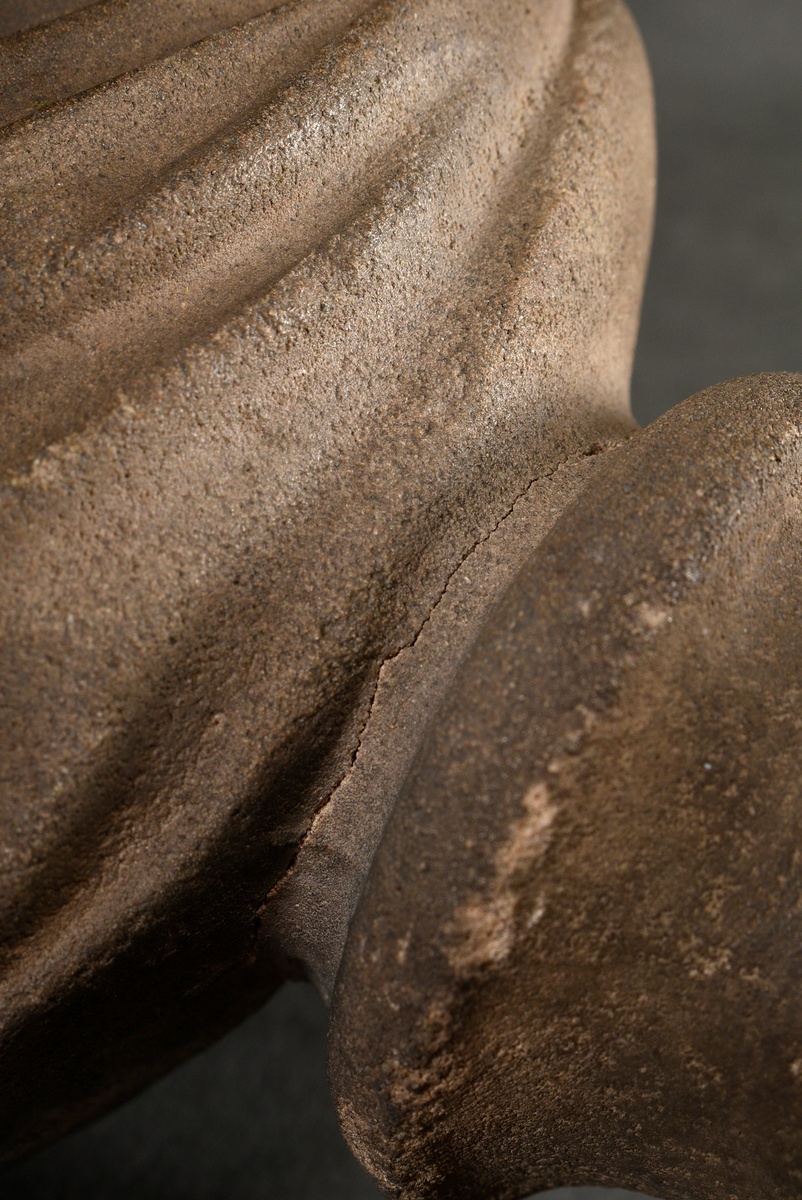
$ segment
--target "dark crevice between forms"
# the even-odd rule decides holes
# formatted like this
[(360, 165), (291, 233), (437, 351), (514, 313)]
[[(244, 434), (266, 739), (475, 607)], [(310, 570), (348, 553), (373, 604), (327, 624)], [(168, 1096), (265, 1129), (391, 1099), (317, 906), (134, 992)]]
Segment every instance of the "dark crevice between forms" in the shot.
[[(359, 728), (347, 767), (334, 786), (314, 811), (307, 827), (298, 842), (292, 856), (283, 873), (266, 895), (255, 916), (252, 945), (246, 961), (248, 966), (254, 966), (259, 956), (259, 949), (271, 905), (293, 876), (301, 853), (322, 814), (326, 811), (356, 766), (373, 713), (385, 670), (405, 652), (415, 647), (439, 607), (445, 598), (454, 579), (478, 548), (490, 540), (511, 517), (519, 503), (531, 493), (532, 489), (557, 475), (563, 469), (576, 464), (584, 458), (594, 457), (621, 445), (621, 441), (602, 441), (596, 440), (586, 448), (565, 457), (549, 470), (535, 476), (513, 499), (504, 513), (498, 518), (490, 529), (475, 540), (449, 572), (439, 594), (419, 626), (411, 637), (383, 658), (375, 673), (375, 680), (366, 709), (366, 714)], [(282, 955), (279, 948), (276, 965), (285, 979), (312, 981), (306, 964), (289, 955)], [(391, 805), (384, 823), (393, 811)], [(638, 431), (633, 429), (631, 437)]]

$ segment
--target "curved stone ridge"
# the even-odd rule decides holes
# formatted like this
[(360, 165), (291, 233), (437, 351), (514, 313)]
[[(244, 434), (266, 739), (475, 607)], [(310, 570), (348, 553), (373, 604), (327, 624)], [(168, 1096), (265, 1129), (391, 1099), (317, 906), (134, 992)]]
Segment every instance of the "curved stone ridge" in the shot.
[(171, 0), (169, 7), (156, 0), (23, 0), (0, 18), (0, 36), (17, 35), (4, 46), (2, 82), (0, 86), (0, 125), (7, 124), (159, 60), (222, 30), (283, 6), (279, 0)]
[[(422, 728), (485, 613), (603, 450), (632, 432), (626, 394), (651, 222), (654, 141), (648, 75), (635, 28), (617, 0), (306, 0), (290, 4), (103, 2), (0, 40), (5, 126), (0, 136), (2, 285), (0, 501), (2, 663), (2, 981), (0, 995), (6, 1152), (28, 1147), (103, 1109), (230, 1024), (265, 996), (283, 971), (303, 970), (330, 987), (355, 895)], [(309, 864), (346, 792), (355, 813), (368, 812), (363, 837), (337, 845), (344, 867), (327, 875)], [(329, 915), (332, 934), (299, 941), (283, 903), (297, 886)], [(380, 774), (382, 720), (399, 730), (393, 759)], [(409, 663), (420, 712), (391, 678)]]
[(802, 377), (767, 376), (735, 381), (692, 399), (635, 438), (626, 395), (651, 218), (653, 157), (649, 84), (637, 35), (617, 0), (303, 0), (295, 2), (109, 0), (87, 5), (31, 0), (0, 44), (0, 239), (3, 275), (0, 365), (1, 902), (0, 1040), (3, 1155), (27, 1150), (111, 1105), (235, 1022), (290, 974), (306, 975), (333, 1001), (331, 1065), (344, 1131), (356, 1153), (385, 1189), (408, 1200), (501, 1200), (559, 1183), (624, 1185), (674, 1198), (788, 1197), (802, 1180), (799, 851), (802, 663)]

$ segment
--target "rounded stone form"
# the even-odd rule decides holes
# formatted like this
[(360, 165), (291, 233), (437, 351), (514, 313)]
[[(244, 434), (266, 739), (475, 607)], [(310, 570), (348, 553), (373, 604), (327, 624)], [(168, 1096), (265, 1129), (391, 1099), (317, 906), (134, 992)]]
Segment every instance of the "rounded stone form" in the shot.
[[(330, 990), (361, 881), (424, 726), (487, 611), (603, 450), (631, 434), (628, 382), (651, 226), (654, 160), (650, 81), (638, 35), (618, 0), (305, 0), (282, 6), (238, 0), (105, 0), (2, 38), (0, 417), (0, 632), (2, 636), (0, 1020), (4, 1155), (30, 1148), (114, 1104), (243, 1016), (287, 974), (304, 972)], [(398, 731), (387, 762), (370, 718)], [(27, 4), (31, 21), (67, 6)], [(298, 926), (292, 901), (301, 893), (310, 915)], [(390, 686), (403, 667), (410, 686)]]
[(673, 1200), (782, 1200), (798, 1191), (802, 1174), (802, 861), (798, 833), (802, 786), (802, 375), (737, 379), (687, 401), (606, 457), (586, 489), (568, 506), (487, 619), (428, 729), (390, 817), (352, 923), (334, 997), (330, 1066), (344, 1129), (359, 1158), (390, 1193), (417, 1200), (501, 1200), (564, 1184), (622, 1185)]

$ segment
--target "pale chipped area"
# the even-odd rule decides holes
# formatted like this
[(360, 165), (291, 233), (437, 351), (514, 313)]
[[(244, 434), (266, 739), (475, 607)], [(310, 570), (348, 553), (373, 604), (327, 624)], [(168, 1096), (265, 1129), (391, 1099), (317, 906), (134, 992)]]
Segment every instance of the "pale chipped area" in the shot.
[(795, 1081), (799, 1081), (802, 1076), (802, 1058), (796, 1058), (790, 1065), (790, 1072)]
[(527, 928), (533, 928), (538, 925), (545, 915), (546, 907), (544, 899), (541, 897), (531, 912), (527, 921)]
[(397, 941), (397, 949), (396, 958), (399, 965), (403, 965), (406, 961), (411, 940), (411, 931), (408, 930), (404, 936)]
[(643, 602), (638, 605), (636, 610), (637, 616), (642, 626), (651, 631), (655, 631), (661, 628), (671, 620), (669, 612), (665, 609), (659, 606), (651, 604), (647, 602)]
[(460, 974), (471, 974), (474, 969), (487, 965), (499, 964), (508, 956), (513, 944), (513, 920), (515, 909), (514, 897), (509, 892), (489, 899), (479, 898), (460, 907), (455, 914), (454, 926), (459, 940), (458, 944), (449, 954), (450, 961)]
[(722, 971), (731, 971), (733, 956), (731, 949), (724, 947), (706, 946), (697, 936), (693, 935), (690, 938), (679, 943), (679, 948), (687, 966), (689, 977), (694, 979), (705, 978), (712, 978)]
[(551, 828), (558, 809), (551, 803), (548, 785), (544, 782), (533, 785), (523, 797), (524, 815), (513, 826), (510, 837), (497, 853), (495, 863), (497, 871), (507, 884), (513, 876), (526, 869), (546, 851), (551, 839)]
[[(451, 930), (455, 935), (455, 944), (448, 955), (451, 965), (461, 975), (470, 975), (483, 967), (499, 965), (509, 956), (515, 940), (516, 886), (528, 876), (536, 862), (543, 858), (551, 841), (553, 824), (558, 810), (551, 800), (546, 782), (537, 782), (528, 789), (522, 800), (524, 813), (513, 825), (507, 838), (495, 854), (492, 886), (485, 893), (473, 895), (469, 901), (457, 909)], [(530, 928), (539, 923), (545, 913), (545, 902), (541, 897), (526, 924)]]

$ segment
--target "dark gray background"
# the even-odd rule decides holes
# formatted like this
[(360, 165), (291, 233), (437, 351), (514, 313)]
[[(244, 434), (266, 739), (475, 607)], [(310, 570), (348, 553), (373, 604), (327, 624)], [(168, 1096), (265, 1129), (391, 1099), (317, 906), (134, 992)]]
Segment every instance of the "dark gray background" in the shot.
[(644, 424), (696, 391), (727, 378), (767, 370), (802, 370), (802, 41), (802, 2), (798, 0), (632, 0), (630, 7), (640, 25), (653, 66), (658, 114), (659, 162), (658, 207), (654, 246), (633, 383), (633, 407)]
[[(633, 386), (635, 414), (645, 423), (693, 392), (728, 377), (763, 370), (802, 370), (799, 329), (802, 312), (802, 0), (631, 0), (654, 66), (659, 119), (660, 189), (655, 244)], [(2, 1200), (32, 1200), (78, 1196), (85, 1200), (347, 1200), (376, 1200), (379, 1194), (352, 1161), (339, 1136), (327, 1092), (325, 1073), (325, 1011), (312, 990), (294, 984), (241, 1028), (116, 1113), (0, 1177)], [(622, 1200), (626, 1193), (576, 1189), (558, 1194), (565, 1200)]]

